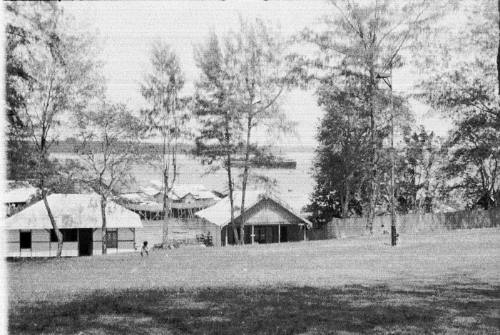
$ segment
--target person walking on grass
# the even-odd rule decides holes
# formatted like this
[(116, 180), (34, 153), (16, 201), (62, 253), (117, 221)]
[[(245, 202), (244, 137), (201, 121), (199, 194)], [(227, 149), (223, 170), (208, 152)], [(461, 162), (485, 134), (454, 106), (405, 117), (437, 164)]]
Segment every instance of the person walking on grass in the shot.
[(149, 254), (148, 242), (144, 240), (143, 245), (141, 249), (141, 257), (144, 257), (144, 255), (148, 256)]

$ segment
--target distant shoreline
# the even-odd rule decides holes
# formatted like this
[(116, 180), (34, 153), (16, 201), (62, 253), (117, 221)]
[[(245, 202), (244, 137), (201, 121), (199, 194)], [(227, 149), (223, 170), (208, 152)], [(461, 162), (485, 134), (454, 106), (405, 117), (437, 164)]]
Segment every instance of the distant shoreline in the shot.
[[(311, 145), (294, 145), (288, 146), (284, 145), (272, 146), (272, 151), (276, 154), (281, 154), (300, 153), (304, 152), (311, 153), (315, 151), (316, 147)], [(59, 141), (53, 144), (50, 150), (51, 153), (76, 153), (77, 149), (81, 142), (73, 139), (67, 139), (69, 140)], [(185, 144), (180, 144), (180, 153), (189, 153), (193, 151), (194, 147), (193, 145)], [(160, 149), (160, 144), (154, 143), (140, 143), (139, 146), (146, 149), (149, 148), (155, 148), (155, 150)], [(93, 144), (98, 146), (98, 141)]]

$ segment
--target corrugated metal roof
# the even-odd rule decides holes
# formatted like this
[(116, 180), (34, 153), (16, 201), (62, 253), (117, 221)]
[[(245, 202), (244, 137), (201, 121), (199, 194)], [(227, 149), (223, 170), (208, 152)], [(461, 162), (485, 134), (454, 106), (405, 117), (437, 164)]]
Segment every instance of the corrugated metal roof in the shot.
[[(210, 222), (222, 227), (230, 223), (231, 219), (231, 210), (229, 197), (225, 197), (215, 205), (195, 213), (196, 216), (206, 219)], [(247, 211), (259, 203), (262, 199), (270, 199), (279, 205), (306, 224), (308, 227), (312, 227), (312, 223), (295, 212), (286, 203), (275, 196), (262, 191), (246, 191), (245, 200), (245, 211)], [(234, 205), (234, 215), (236, 220), (241, 214), (241, 208), (240, 208), (242, 197), (242, 191), (235, 191), (233, 195)]]
[[(100, 196), (96, 194), (51, 194), (47, 198), (52, 212), (59, 228), (102, 228), (102, 223), (100, 201)], [(43, 201), (39, 201), (22, 211), (6, 219), (5, 226), (6, 230), (23, 229), (53, 229)], [(109, 200), (106, 208), (107, 220), (107, 228), (140, 228), (142, 225), (139, 215)]]

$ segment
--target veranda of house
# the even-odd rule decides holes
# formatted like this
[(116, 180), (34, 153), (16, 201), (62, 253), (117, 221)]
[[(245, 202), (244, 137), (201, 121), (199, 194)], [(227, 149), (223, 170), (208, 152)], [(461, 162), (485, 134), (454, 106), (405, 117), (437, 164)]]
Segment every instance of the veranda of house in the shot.
[[(251, 191), (246, 194), (248, 206), (242, 215), (239, 207), (235, 207), (235, 213), (234, 226), (239, 227), (243, 221), (244, 227), (244, 244), (276, 243), (300, 241), (307, 239), (306, 231), (312, 226), (310, 222), (294, 212), (282, 201), (274, 196), (258, 191)], [(226, 197), (215, 205), (199, 212), (196, 215), (220, 227), (220, 233), (221, 245), (228, 245), (235, 244), (234, 231), (231, 221), (229, 199)], [(241, 192), (236, 192), (234, 203), (238, 203), (237, 200), (241, 200)]]

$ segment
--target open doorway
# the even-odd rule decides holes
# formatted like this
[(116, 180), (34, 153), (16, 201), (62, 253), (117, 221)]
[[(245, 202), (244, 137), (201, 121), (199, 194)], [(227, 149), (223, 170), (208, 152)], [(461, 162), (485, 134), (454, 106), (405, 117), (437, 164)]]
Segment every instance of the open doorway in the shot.
[(31, 249), (32, 247), (32, 236), (31, 231), (20, 231), (20, 249)]
[(281, 225), (280, 228), (280, 242), (288, 242), (288, 227), (283, 225)]
[(92, 255), (93, 243), (93, 229), (79, 229), (78, 236), (78, 240), (79, 256), (88, 256)]

